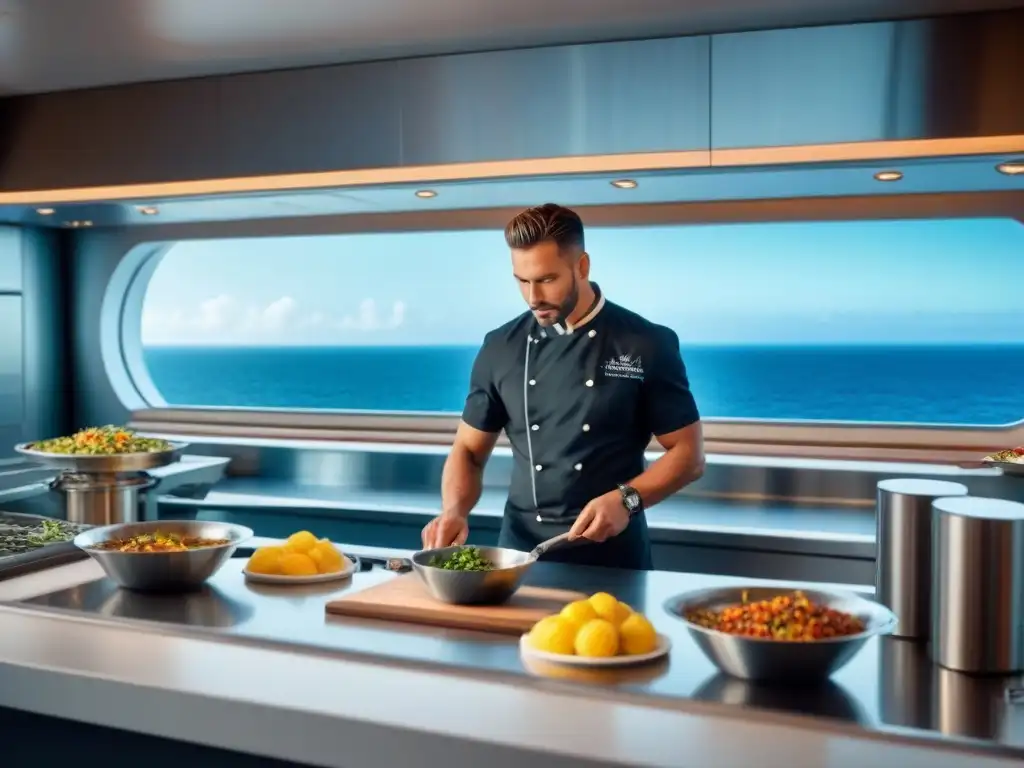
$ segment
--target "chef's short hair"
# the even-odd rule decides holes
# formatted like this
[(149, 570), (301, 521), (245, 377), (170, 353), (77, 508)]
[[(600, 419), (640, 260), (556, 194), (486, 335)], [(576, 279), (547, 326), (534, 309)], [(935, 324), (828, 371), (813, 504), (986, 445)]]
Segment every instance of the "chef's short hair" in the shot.
[(511, 249), (527, 249), (544, 242), (555, 242), (563, 254), (582, 252), (585, 248), (584, 239), (584, 227), (579, 215), (570, 209), (553, 203), (549, 203), (525, 210), (512, 219), (505, 228), (505, 240)]

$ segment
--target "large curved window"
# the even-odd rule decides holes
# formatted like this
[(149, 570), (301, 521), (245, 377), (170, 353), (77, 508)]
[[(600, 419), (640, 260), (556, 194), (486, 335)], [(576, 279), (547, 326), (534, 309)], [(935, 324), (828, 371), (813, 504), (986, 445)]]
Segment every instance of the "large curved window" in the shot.
[[(587, 229), (594, 276), (610, 299), (677, 331), (702, 414), (708, 418), (1004, 425), (1024, 419), (1024, 226), (1013, 219), (776, 223), (598, 228)], [(397, 411), (460, 412), (474, 354), (485, 332), (524, 311), (500, 231), (461, 231), (195, 241), (174, 244), (164, 255), (148, 286), (142, 312), (144, 357), (152, 383), (169, 405)]]

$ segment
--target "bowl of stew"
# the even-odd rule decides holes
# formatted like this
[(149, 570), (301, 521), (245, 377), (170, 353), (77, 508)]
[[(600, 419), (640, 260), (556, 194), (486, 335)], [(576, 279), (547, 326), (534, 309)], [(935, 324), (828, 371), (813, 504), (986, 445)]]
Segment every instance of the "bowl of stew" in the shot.
[(824, 681), (848, 663), (872, 637), (890, 634), (896, 629), (896, 616), (883, 605), (852, 593), (810, 588), (797, 590), (773, 587), (753, 586), (701, 589), (676, 596), (666, 603), (666, 612), (684, 622), (691, 637), (707, 658), (722, 672), (740, 679), (803, 684)]
[(253, 537), (253, 531), (246, 527), (230, 523), (190, 520), (162, 520), (146, 522), (126, 523), (90, 529), (75, 537), (74, 543), (98, 563), (110, 579), (123, 588), (141, 591), (183, 591), (197, 589), (221, 568), (239, 545)]

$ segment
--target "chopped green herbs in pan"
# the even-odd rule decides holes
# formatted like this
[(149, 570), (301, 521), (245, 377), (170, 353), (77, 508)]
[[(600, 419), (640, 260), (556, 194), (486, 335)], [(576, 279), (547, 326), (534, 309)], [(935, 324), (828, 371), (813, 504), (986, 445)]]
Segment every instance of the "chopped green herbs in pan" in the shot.
[(494, 569), (494, 565), (482, 555), (477, 547), (465, 547), (453, 553), (446, 558), (435, 557), (430, 561), (431, 566), (447, 570), (464, 571), (488, 571)]

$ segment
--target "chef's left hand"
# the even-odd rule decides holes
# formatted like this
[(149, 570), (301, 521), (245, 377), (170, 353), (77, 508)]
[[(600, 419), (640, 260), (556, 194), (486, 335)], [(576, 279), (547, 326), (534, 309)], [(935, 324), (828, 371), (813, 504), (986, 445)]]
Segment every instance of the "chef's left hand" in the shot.
[(595, 542), (602, 542), (621, 533), (629, 524), (629, 515), (623, 503), (621, 493), (616, 490), (595, 498), (586, 505), (569, 532), (570, 540), (585, 538)]

